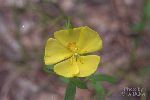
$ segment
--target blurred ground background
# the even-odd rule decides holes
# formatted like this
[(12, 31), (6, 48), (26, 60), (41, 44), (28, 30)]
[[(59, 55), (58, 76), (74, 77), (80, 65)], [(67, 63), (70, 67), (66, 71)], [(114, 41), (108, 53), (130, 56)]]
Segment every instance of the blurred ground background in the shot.
[[(99, 32), (99, 33), (103, 40), (103, 49), (98, 53), (102, 58), (102, 62), (99, 67), (98, 72), (103, 73), (114, 76), (119, 80), (116, 84), (110, 84), (106, 82), (103, 83), (104, 88), (106, 93), (105, 98), (107, 100), (150, 100), (150, 77), (149, 79), (150, 73), (150, 31), (150, 0), (0, 0), (0, 100), (63, 100), (66, 85), (61, 81), (54, 75), (48, 75), (41, 69), (44, 67), (43, 58), (44, 48), (46, 40), (50, 37), (53, 37), (53, 32), (64, 28), (65, 20), (66, 16), (71, 17), (71, 22), (75, 27), (82, 26), (88, 26)], [(122, 91), (124, 87), (139, 87), (146, 88), (146, 97), (125, 97), (121, 95), (121, 91)], [(94, 90), (85, 90), (77, 89), (76, 100), (94, 100), (93, 98)]]

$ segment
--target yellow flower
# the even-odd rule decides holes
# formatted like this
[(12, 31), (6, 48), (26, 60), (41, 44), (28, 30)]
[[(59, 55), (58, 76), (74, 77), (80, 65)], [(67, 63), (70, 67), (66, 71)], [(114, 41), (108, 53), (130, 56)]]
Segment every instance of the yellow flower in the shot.
[(86, 26), (85, 27), (81, 27), (65, 30), (56, 31), (54, 34), (55, 39), (51, 38), (49, 38), (46, 44), (45, 51), (45, 57), (44, 55), (45, 64), (48, 65), (54, 64), (54, 72), (56, 72), (56, 74), (66, 77), (75, 77), (73, 76), (80, 77), (85, 77), (90, 75), (94, 73), (96, 70), (100, 61), (100, 57), (96, 55), (88, 55), (84, 56), (83, 54), (85, 54), (97, 51), (101, 49), (102, 47), (102, 41), (98, 34), (98, 33)]

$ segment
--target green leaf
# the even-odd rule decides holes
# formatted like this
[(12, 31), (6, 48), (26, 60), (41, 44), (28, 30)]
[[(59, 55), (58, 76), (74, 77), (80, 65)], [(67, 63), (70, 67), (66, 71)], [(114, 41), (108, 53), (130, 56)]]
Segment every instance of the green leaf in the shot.
[(150, 17), (150, 0), (149, 0), (145, 1), (145, 3), (143, 9), (143, 15), (145, 19), (146, 17), (147, 21)]
[(98, 100), (104, 100), (105, 94), (104, 88), (102, 86), (100, 82), (92, 81), (92, 85), (95, 90), (96, 91)]
[(64, 100), (74, 100), (75, 95), (76, 91), (76, 85), (70, 80), (66, 90), (65, 96)]
[(132, 30), (136, 32), (139, 32), (144, 30), (145, 28), (145, 27), (149, 26), (148, 22), (149, 24), (150, 14), (150, 0), (144, 0), (143, 2), (144, 4), (142, 9), (142, 13), (141, 16), (142, 14), (141, 19), (137, 24), (133, 25)]
[(53, 67), (55, 66), (51, 65), (46, 65), (43, 67), (43, 71), (48, 74), (52, 74), (53, 72)]
[(87, 85), (86, 82), (83, 81), (77, 78), (73, 78), (75, 79), (72, 79), (73, 83), (79, 88), (83, 89), (87, 89)]
[(142, 21), (140, 22), (136, 23), (138, 24), (133, 25), (132, 30), (136, 32), (138, 32), (144, 29), (145, 25), (146, 24)]
[(150, 67), (146, 67), (148, 66), (145, 67), (141, 69), (140, 68), (139, 74), (142, 76), (146, 75), (150, 75)]
[(97, 81), (106, 81), (110, 83), (116, 83), (117, 81), (117, 79), (111, 76), (103, 74), (96, 74), (90, 77), (90, 79)]

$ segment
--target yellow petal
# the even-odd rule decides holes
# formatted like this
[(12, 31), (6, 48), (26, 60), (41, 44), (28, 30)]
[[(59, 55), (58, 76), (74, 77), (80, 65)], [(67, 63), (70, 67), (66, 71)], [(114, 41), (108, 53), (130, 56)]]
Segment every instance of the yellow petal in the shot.
[(76, 62), (72, 62), (72, 59), (70, 59), (72, 58), (68, 59), (59, 63), (54, 66), (54, 72), (56, 72), (56, 74), (66, 77), (73, 77), (77, 74), (79, 73), (79, 68), (78, 70), (77, 63)]
[(79, 74), (75, 75), (78, 77), (84, 77), (89, 76), (95, 72), (97, 68), (100, 61), (100, 57), (95, 55), (90, 55), (88, 56), (79, 56), (81, 57), (77, 63), (79, 70)]
[(79, 27), (77, 28), (76, 28), (65, 30), (56, 31), (54, 34), (54, 36), (59, 42), (65, 46), (67, 46), (69, 42), (70, 43), (76, 43), (78, 41), (81, 30), (83, 27)]
[(70, 51), (58, 42), (55, 40), (57, 39), (49, 38), (46, 44), (45, 50), (45, 54), (44, 58), (45, 62), (46, 65), (50, 64), (54, 64), (71, 56), (72, 54)]
[(97, 32), (93, 30), (86, 26), (82, 29), (82, 30), (80, 34), (80, 35), (77, 45), (80, 49), (79, 52), (80, 54), (93, 52), (97, 51), (102, 48), (102, 40)]

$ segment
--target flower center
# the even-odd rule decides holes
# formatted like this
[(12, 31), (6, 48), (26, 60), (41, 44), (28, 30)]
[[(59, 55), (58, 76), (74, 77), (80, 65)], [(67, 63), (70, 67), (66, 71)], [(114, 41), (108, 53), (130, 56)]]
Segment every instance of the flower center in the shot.
[(71, 62), (74, 63), (78, 61), (82, 63), (82, 60), (80, 56), (77, 51), (78, 51), (78, 47), (77, 47), (75, 42), (69, 42), (67, 46), (69, 50), (70, 50), (74, 53), (73, 54), (71, 58)]
[(69, 42), (67, 46), (72, 52), (77, 52), (78, 49), (75, 42)]

